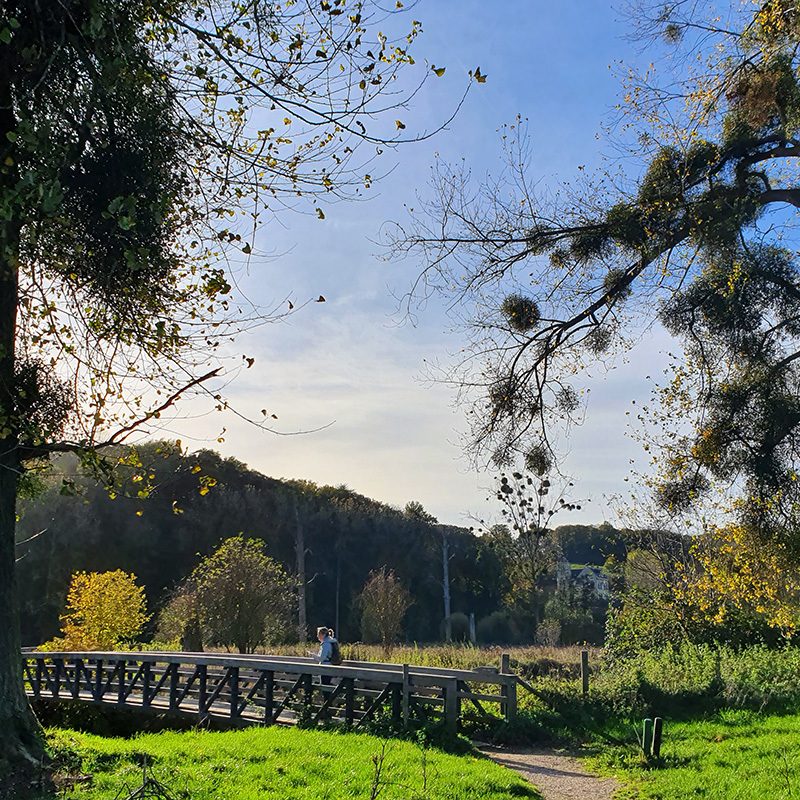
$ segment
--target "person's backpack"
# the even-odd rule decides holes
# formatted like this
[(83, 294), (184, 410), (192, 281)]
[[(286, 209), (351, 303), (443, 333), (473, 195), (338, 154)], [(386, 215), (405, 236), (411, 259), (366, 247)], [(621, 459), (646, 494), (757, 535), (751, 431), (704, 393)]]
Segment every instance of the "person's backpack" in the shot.
[(340, 647), (339, 643), (336, 639), (332, 639), (331, 642), (332, 650), (331, 648), (330, 663), (333, 665), (342, 665), (342, 659)]

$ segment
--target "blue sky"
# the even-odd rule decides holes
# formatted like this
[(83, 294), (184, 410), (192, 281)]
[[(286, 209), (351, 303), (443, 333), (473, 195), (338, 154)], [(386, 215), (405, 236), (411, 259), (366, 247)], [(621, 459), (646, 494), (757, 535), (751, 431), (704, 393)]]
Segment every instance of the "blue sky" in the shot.
[[(629, 28), (619, 12), (601, 0), (575, 0), (571, 3), (455, 0), (422, 0), (411, 13), (423, 22), (424, 33), (413, 51), (416, 59), (448, 68), (443, 78), (432, 80), (404, 116), (409, 130), (432, 129), (457, 100), (469, 70), (479, 66), (489, 80), (473, 88), (462, 110), (448, 130), (427, 141), (384, 154), (373, 172), (390, 171), (368, 201), (326, 207), (326, 220), (289, 214), (263, 228), (242, 286), (252, 301), (268, 307), (290, 296), (295, 303), (323, 294), (327, 302), (310, 304), (284, 322), (264, 327), (243, 337), (236, 346), (257, 361), (226, 390), (236, 409), (256, 417), (262, 407), (279, 416), (276, 425), (283, 432), (324, 428), (314, 433), (284, 436), (261, 432), (227, 414), (176, 422), (166, 433), (180, 437), (189, 448), (212, 447), (268, 475), (340, 485), (396, 506), (416, 499), (443, 522), (470, 525), (469, 514), (490, 519), (499, 509), (487, 501), (492, 475), (475, 472), (461, 454), (458, 434), (466, 429), (452, 389), (424, 381), (425, 359), (444, 361), (462, 345), (442, 307), (434, 301), (418, 314), (417, 325), (402, 324), (395, 297), (406, 291), (421, 265), (382, 262), (375, 240), (386, 221), (405, 219), (404, 205), (426, 195), (429, 173), (437, 153), (446, 160), (465, 159), (478, 175), (500, 167), (499, 126), (527, 116), (532, 146), (531, 170), (543, 190), (575, 176), (579, 166), (596, 169), (607, 146), (597, 135), (618, 100), (620, 86), (611, 64), (639, 57), (625, 36)], [(650, 388), (643, 375), (656, 373), (664, 362), (662, 339), (646, 334), (635, 354), (606, 375), (594, 375), (585, 425), (571, 432), (567, 468), (576, 481), (575, 496), (592, 500), (562, 522), (597, 522), (616, 519), (606, 497), (626, 492), (631, 459), (645, 464), (639, 446), (624, 435), (632, 399), (646, 400)], [(223, 443), (216, 441), (222, 426), (226, 429)]]

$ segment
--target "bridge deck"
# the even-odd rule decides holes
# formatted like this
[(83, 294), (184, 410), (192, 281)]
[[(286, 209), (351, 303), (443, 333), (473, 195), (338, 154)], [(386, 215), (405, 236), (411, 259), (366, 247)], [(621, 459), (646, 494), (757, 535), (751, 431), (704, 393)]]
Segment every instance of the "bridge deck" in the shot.
[(162, 652), (44, 652), (27, 650), (22, 653), (26, 692), (36, 698), (85, 702), (174, 713), (202, 719), (209, 717), (226, 720), (230, 725), (337, 722), (357, 728), (379, 715), (389, 715), (394, 723), (407, 728), (415, 721), (438, 720), (455, 732), (465, 702), (482, 715), (501, 715), (510, 720), (516, 713), (516, 676), (508, 673), (508, 658), (504, 657), (502, 670), (457, 670), (365, 662), (348, 662), (340, 666), (321, 665), (308, 658)]

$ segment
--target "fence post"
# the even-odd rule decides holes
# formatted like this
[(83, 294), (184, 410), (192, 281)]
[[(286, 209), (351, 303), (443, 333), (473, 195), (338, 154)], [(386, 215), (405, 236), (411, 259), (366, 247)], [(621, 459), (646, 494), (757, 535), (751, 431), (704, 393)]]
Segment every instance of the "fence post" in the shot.
[(655, 717), (653, 721), (652, 752), (652, 756), (655, 758), (660, 758), (663, 722), (662, 717)]
[(589, 689), (589, 655), (588, 650), (581, 650), (581, 668), (582, 692), (585, 696)]
[(501, 657), (501, 675), (508, 676), (501, 686), (501, 694), (504, 699), (503, 704), (503, 712), (507, 721), (512, 720), (516, 715), (516, 676), (511, 674), (510, 665), (510, 655), (504, 652)]
[(652, 751), (653, 729), (653, 718), (645, 718), (643, 724), (642, 747), (645, 757), (650, 757)]
[(408, 664), (403, 664), (402, 693), (402, 703), (403, 725), (403, 729), (407, 731), (409, 729), (410, 717), (409, 696), (410, 680)]
[(458, 687), (456, 678), (447, 678), (444, 688), (445, 697), (444, 698), (446, 724), (448, 731), (452, 734), (457, 733), (459, 709)]

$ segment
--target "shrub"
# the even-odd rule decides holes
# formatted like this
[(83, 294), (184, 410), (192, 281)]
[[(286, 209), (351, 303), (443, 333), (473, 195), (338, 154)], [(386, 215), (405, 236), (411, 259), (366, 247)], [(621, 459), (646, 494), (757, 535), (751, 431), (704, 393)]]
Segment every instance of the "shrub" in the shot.
[(512, 644), (519, 643), (521, 639), (519, 627), (513, 616), (507, 611), (497, 611), (479, 620), (476, 626), (476, 635), (479, 642), (486, 644)]
[(136, 576), (119, 570), (102, 573), (77, 572), (73, 575), (67, 598), (67, 612), (63, 617), (63, 650), (114, 650), (124, 641), (129, 641), (138, 636), (149, 617), (146, 612), (144, 589), (135, 583)]
[[(467, 642), (469, 639), (469, 617), (465, 614), (460, 612), (452, 613), (450, 618), (452, 639), (455, 642)], [(444, 639), (445, 633), (445, 620), (440, 627), (441, 638)]]

